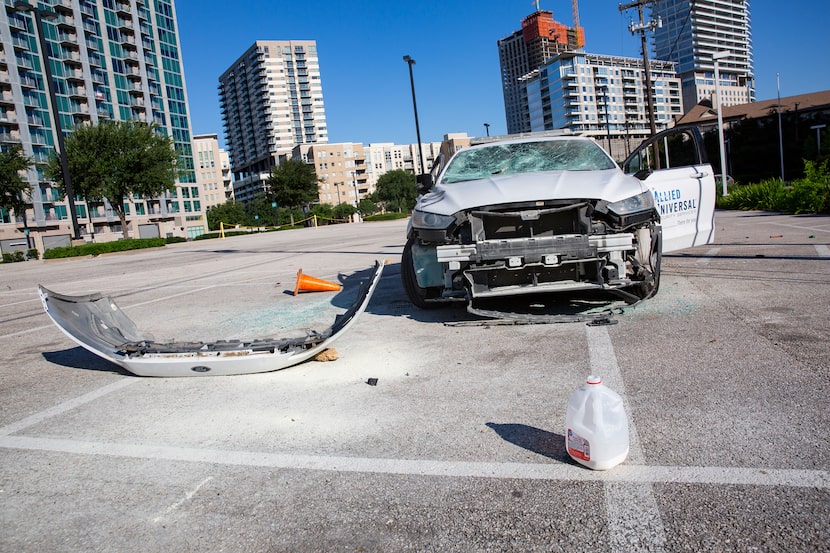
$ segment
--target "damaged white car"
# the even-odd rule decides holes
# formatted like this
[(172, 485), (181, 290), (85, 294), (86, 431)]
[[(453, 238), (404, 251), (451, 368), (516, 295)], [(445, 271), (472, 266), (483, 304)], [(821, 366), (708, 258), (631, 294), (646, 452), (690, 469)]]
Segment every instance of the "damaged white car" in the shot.
[(470, 313), (497, 317), (502, 314), (476, 307), (480, 300), (528, 295), (598, 291), (611, 294), (632, 304), (653, 296), (659, 288), (661, 256), (664, 252), (710, 243), (714, 236), (715, 183), (712, 170), (705, 160), (701, 134), (693, 128), (663, 132), (645, 143), (624, 162), (624, 172), (593, 139), (573, 135), (532, 137), (484, 142), (458, 151), (447, 163), (418, 178), (420, 196), (409, 223), (401, 268), (403, 285), (410, 302), (423, 309), (449, 302), (466, 302)]

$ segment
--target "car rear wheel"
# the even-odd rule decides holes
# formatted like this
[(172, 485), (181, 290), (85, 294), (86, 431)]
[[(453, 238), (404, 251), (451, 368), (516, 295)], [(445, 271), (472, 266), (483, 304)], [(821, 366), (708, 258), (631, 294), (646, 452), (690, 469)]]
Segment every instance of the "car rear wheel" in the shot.
[(440, 289), (431, 287), (425, 288), (419, 286), (417, 281), (412, 252), (413, 246), (418, 239), (414, 237), (408, 239), (403, 252), (401, 263), (401, 275), (403, 287), (408, 298), (413, 305), (422, 309), (434, 309), (442, 306), (443, 304), (439, 302), (430, 302), (426, 299), (440, 297)]

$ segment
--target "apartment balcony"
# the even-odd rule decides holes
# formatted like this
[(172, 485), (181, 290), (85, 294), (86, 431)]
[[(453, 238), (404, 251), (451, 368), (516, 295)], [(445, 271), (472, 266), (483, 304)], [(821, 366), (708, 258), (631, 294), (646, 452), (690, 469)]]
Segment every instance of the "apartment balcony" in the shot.
[(123, 0), (115, 0), (115, 9), (117, 14), (121, 16), (127, 16), (131, 15), (131, 9), (130, 2)]
[(60, 31), (58, 34), (58, 42), (64, 45), (76, 46), (78, 43), (78, 38), (76, 32), (70, 32)]
[(96, 36), (100, 36), (100, 30), (98, 25), (95, 21), (91, 20), (84, 20), (82, 25), (84, 30), (87, 35)]
[(26, 21), (22, 15), (18, 14), (13, 16), (9, 14), (8, 20), (10, 28), (14, 30), (26, 32), (27, 30), (27, 26)]
[(80, 10), (82, 14), (93, 17), (98, 16), (96, 11), (95, 6), (83, 1), (80, 4)]
[(59, 29), (63, 28), (71, 30), (75, 29), (75, 21), (72, 15), (62, 13), (58, 13), (56, 20), (56, 23)]
[(7, 132), (5, 131), (0, 131), (0, 143), (19, 143), (21, 140), (19, 131), (15, 129), (12, 129)]
[(40, 88), (38, 80), (32, 77), (27, 74), (21, 73), (20, 76), (20, 83), (22, 88), (27, 89), (34, 89), (36, 90)]
[(30, 94), (24, 94), (23, 98), (23, 102), (26, 107), (42, 108), (41, 107), (39, 99), (36, 95)]
[(84, 82), (84, 73), (82, 69), (73, 69), (69, 71), (64, 71), (64, 76), (67, 81), (78, 82)]
[[(69, 66), (73, 66), (80, 67), (82, 64), (80, 53), (78, 51), (63, 49), (59, 56), (59, 59)], [(90, 61), (92, 61), (92, 56), (90, 56)]]
[[(46, 146), (50, 145), (47, 137), (45, 133), (39, 132), (31, 132), (30, 135), (31, 142), (33, 145)], [(18, 135), (18, 142), (19, 140), (19, 133)]]
[(71, 102), (69, 108), (69, 112), (73, 115), (88, 115), (90, 112), (89, 106), (86, 102), (80, 103), (82, 102)]
[(72, 0), (57, 0), (52, 7), (56, 12), (61, 13), (67, 13), (72, 14)]
[(34, 66), (28, 55), (23, 56), (17, 56), (16, 59), (18, 67), (21, 67), (28, 70), (34, 70)]
[(12, 44), (15, 50), (20, 51), (29, 51), (31, 47), (28, 39), (20, 34), (12, 34)]
[(33, 114), (28, 114), (26, 118), (26, 122), (30, 125), (37, 126), (41, 127), (44, 126), (44, 119), (38, 114), (31, 113)]
[(136, 40), (134, 35), (126, 34), (122, 34), (120, 42), (125, 51), (128, 56), (137, 60), (138, 58), (137, 49), (137, 45)]

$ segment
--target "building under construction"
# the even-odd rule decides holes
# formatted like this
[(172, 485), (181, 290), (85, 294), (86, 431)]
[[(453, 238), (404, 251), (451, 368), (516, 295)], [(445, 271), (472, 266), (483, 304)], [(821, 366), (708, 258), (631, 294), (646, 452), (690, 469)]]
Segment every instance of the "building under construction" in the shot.
[(531, 131), (531, 126), (528, 109), (525, 79), (527, 75), (541, 66), (550, 58), (562, 52), (577, 50), (585, 45), (584, 29), (579, 26), (577, 0), (572, 0), (574, 25), (570, 27), (553, 19), (553, 12), (540, 9), (538, 0), (536, 4), (537, 10), (522, 20), (521, 29), (498, 41), (499, 56), (507, 127), (507, 133), (512, 134)]

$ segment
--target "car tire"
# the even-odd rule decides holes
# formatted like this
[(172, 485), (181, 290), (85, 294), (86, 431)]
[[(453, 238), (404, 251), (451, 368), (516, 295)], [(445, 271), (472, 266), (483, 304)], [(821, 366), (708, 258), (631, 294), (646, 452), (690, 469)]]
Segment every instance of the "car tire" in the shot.
[(436, 288), (423, 288), (418, 285), (414, 265), (412, 253), (412, 248), (418, 237), (413, 237), (408, 239), (403, 251), (401, 263), (401, 277), (404, 290), (411, 303), (417, 307), (423, 309), (435, 309), (440, 307), (445, 304), (438, 302), (427, 302), (428, 298), (440, 297), (440, 289)]
[(654, 297), (657, 293), (659, 289), (662, 257), (662, 250), (661, 239), (658, 238), (652, 242), (652, 250), (649, 256), (649, 267), (652, 276), (649, 280), (643, 281), (636, 284), (632, 287), (632, 292), (642, 300), (648, 299)]

